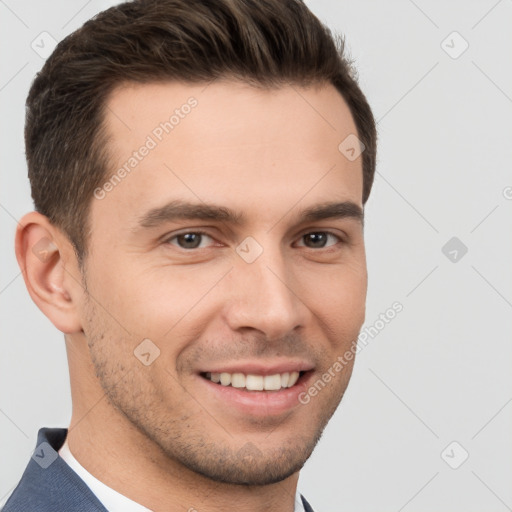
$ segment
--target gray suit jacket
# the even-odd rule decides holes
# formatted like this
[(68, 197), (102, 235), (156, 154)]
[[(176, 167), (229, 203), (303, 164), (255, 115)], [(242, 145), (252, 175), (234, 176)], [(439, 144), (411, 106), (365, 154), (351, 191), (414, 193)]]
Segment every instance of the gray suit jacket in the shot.
[[(58, 454), (58, 451), (64, 443), (68, 430), (64, 428), (41, 428), (38, 433), (38, 438), (36, 448), (17, 486), (9, 498), (1, 512), (108, 512), (107, 510), (84, 482)], [(305, 512), (314, 512), (311, 507), (301, 494)]]

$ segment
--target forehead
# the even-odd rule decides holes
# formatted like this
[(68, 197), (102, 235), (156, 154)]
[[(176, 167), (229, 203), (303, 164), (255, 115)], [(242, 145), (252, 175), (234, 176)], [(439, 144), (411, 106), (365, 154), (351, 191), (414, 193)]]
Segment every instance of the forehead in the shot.
[(326, 84), (308, 88), (290, 85), (272, 89), (256, 88), (243, 83), (218, 80), (209, 84), (189, 84), (174, 82), (143, 84), (125, 84), (113, 91), (106, 105), (105, 124), (109, 136), (108, 147), (112, 164), (106, 175), (104, 199), (93, 201), (92, 216), (107, 216), (120, 225), (133, 225), (142, 212), (174, 199), (220, 204), (245, 213), (250, 219), (255, 213), (261, 220), (273, 218), (300, 201), (307, 206), (332, 200), (350, 200), (360, 205), (362, 193), (362, 157), (350, 161), (339, 149), (340, 143), (357, 132), (350, 110), (340, 94), (333, 86)]

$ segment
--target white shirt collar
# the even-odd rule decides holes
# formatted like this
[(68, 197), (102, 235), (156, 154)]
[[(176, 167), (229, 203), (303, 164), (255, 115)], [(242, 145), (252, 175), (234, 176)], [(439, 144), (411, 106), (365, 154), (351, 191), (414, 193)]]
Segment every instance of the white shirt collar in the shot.
[[(99, 480), (87, 471), (76, 459), (69, 450), (67, 439), (59, 451), (59, 454), (63, 459), (78, 475), (82, 479), (103, 505), (109, 512), (152, 512), (151, 510), (119, 493)], [(304, 509), (299, 491), (297, 489), (295, 500), (295, 507), (294, 512), (304, 512)]]

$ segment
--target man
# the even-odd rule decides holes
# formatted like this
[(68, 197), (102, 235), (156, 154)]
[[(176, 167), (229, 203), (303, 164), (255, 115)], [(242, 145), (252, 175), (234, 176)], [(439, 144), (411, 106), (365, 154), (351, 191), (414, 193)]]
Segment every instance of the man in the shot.
[(36, 510), (139, 511), (313, 511), (297, 488), (299, 473), (341, 400), (352, 374), (353, 358), (339, 364), (338, 357), (352, 347), (364, 322), (367, 281), (362, 212), (370, 193), (375, 168), (376, 136), (373, 115), (343, 55), (343, 47), (299, 0), (147, 0), (124, 3), (99, 14), (59, 44), (34, 81), (27, 100), (26, 151), (35, 210), (22, 217), (16, 235), (16, 253), (28, 291), (39, 308), (66, 337), (73, 406), (70, 428), (43, 428), (25, 473), (3, 509), (7, 512)]

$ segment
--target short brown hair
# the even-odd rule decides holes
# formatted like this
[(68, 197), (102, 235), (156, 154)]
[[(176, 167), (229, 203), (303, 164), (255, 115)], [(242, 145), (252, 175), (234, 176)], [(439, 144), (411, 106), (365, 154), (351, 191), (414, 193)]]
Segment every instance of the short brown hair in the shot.
[(344, 54), (343, 36), (334, 36), (309, 10), (300, 0), (136, 0), (118, 5), (98, 14), (58, 44), (33, 82), (27, 100), (25, 139), (28, 171), (35, 208), (66, 234), (73, 246), (81, 269), (86, 256), (90, 230), (89, 213), (94, 191), (109, 175), (109, 158), (104, 127), (105, 107), (108, 96), (116, 86), (126, 82), (183, 81), (193, 83), (209, 82), (220, 77), (233, 77), (257, 86), (276, 87), (288, 84), (305, 85), (326, 82), (335, 86), (348, 104), (365, 150), (363, 154), (363, 204), (368, 200), (374, 177), (376, 154), (376, 126), (370, 107), (358, 85), (353, 65)]

